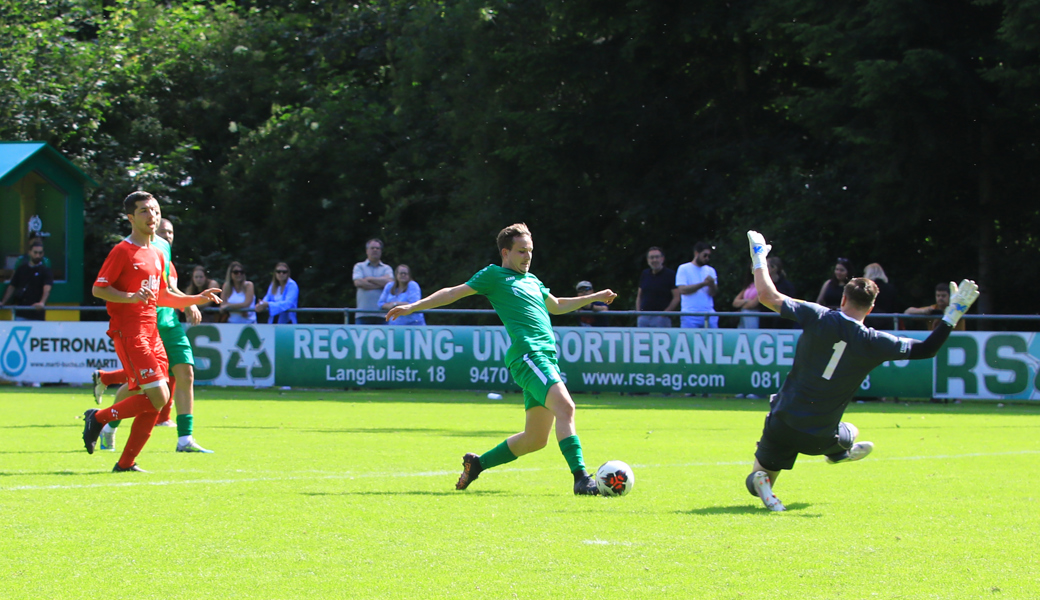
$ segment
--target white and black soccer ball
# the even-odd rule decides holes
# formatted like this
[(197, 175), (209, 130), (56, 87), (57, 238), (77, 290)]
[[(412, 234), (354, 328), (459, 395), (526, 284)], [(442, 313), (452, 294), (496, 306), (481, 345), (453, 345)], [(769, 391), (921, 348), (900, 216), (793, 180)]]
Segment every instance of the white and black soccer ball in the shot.
[(613, 460), (605, 463), (599, 467), (596, 473), (596, 481), (600, 494), (604, 496), (622, 496), (628, 493), (632, 488), (634, 484), (634, 474), (630, 466), (624, 462), (617, 460)]

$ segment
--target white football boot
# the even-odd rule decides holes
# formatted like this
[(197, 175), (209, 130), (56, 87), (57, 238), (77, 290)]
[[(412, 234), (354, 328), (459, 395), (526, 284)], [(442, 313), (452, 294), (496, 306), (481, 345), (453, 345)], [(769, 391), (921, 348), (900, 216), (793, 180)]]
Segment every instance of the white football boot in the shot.
[(770, 479), (767, 473), (763, 471), (756, 471), (753, 475), (753, 485), (760, 498), (766, 507), (772, 511), (785, 511), (786, 507), (782, 503), (772, 492)]

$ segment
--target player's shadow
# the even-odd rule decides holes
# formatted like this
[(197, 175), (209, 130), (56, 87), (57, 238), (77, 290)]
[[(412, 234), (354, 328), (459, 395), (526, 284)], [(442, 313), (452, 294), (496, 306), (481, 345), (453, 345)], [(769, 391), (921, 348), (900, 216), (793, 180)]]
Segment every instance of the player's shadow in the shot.
[[(745, 514), (770, 515), (774, 511), (770, 511), (761, 506), (741, 504), (743, 505), (717, 506), (687, 510), (675, 511), (679, 514), (712, 516), (710, 515)], [(803, 518), (820, 518), (820, 514), (797, 514), (798, 511), (804, 510), (812, 506), (810, 503), (793, 503), (786, 505), (787, 511), (784, 512)]]
[(33, 455), (54, 454), (63, 455), (82, 454), (84, 451), (82, 447), (77, 450), (0, 450), (0, 455)]
[(30, 472), (17, 472), (13, 473), (5, 472), (0, 472), (0, 477), (10, 477), (57, 476), (83, 476), (112, 475), (109, 469), (95, 472), (91, 471), (87, 472), (81, 471), (52, 471)]
[(419, 491), (413, 490), (411, 491), (359, 491), (353, 492), (349, 491), (345, 492), (300, 492), (300, 495), (317, 497), (328, 496), (458, 496), (460, 497), (464, 495), (469, 496), (474, 495), (483, 496), (506, 495), (507, 492), (494, 490), (472, 491), (468, 491), (463, 494), (458, 491)]

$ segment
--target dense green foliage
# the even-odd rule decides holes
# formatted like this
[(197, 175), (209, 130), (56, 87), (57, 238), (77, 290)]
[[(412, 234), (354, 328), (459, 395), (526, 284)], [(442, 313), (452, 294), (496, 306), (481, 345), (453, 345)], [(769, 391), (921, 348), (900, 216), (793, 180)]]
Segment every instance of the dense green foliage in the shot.
[[(1036, 509), (1037, 405), (854, 403), (846, 415), (877, 448), (865, 461), (827, 466), (821, 457), (800, 457), (794, 470), (780, 475), (775, 490), (789, 511), (772, 514), (744, 489), (767, 401), (648, 396), (576, 395), (578, 428), (588, 464), (623, 459), (635, 469), (635, 488), (624, 498), (578, 497), (571, 494), (572, 478), (556, 445), (485, 472), (464, 493), (453, 490), (464, 451), (483, 452), (523, 426), (521, 395), (490, 402), (477, 392), (265, 390), (199, 387), (195, 407), (195, 435), (214, 455), (175, 453), (176, 432), (159, 427), (138, 460), (149, 473), (111, 473), (116, 452), (85, 453), (80, 438), (82, 422), (71, 418), (93, 403), (89, 389), (0, 387), (6, 442), (0, 501), (7, 517), (0, 525), (0, 597), (9, 600), (52, 598), (159, 599), (553, 599), (566, 598), (713, 599), (1031, 599), (1040, 597), (1040, 564), (1035, 547), (1040, 514)], [(116, 440), (121, 449), (130, 425), (124, 423)]]
[(95, 271), (120, 227), (117, 201), (135, 187), (161, 195), (180, 232), (174, 253), (179, 266), (205, 262), (219, 278), (230, 258), (244, 260), (261, 291), (276, 259), (290, 262), (308, 306), (353, 306), (350, 268), (372, 235), (386, 240), (385, 261), (408, 263), (426, 292), (461, 281), (496, 257), (492, 236), (504, 225), (521, 220), (532, 226), (539, 255), (533, 270), (561, 295), (582, 278), (622, 293), (617, 308), (630, 308), (647, 246), (664, 246), (671, 267), (691, 258), (695, 241), (711, 240), (722, 281), (716, 307), (727, 309), (747, 270), (744, 230), (757, 227), (774, 243), (802, 295), (813, 299), (837, 255), (884, 265), (905, 304), (923, 304), (938, 280), (979, 278), (984, 312), (1036, 312), (1021, 283), (1040, 276), (1040, 210), (1034, 196), (1039, 186), (1040, 0), (826, 2), (813, 0), (718, 1), (587, 0), (306, 2), (293, 0), (209, 2), (122, 0), (0, 1), (0, 139), (49, 141), (101, 184), (88, 201), (88, 272)]

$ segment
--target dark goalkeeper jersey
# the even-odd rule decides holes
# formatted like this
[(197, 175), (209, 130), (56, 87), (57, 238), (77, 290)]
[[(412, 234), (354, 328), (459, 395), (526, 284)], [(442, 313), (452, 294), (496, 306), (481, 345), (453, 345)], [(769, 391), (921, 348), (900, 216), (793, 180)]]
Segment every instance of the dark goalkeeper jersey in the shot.
[(838, 310), (830, 310), (818, 304), (788, 299), (782, 304), (780, 314), (785, 318), (799, 322), (803, 330), (798, 342), (792, 368), (778, 393), (772, 412), (787, 425), (799, 431), (812, 435), (832, 435), (846, 408), (866, 376), (884, 361), (908, 359), (913, 340), (874, 330), (846, 316)]

